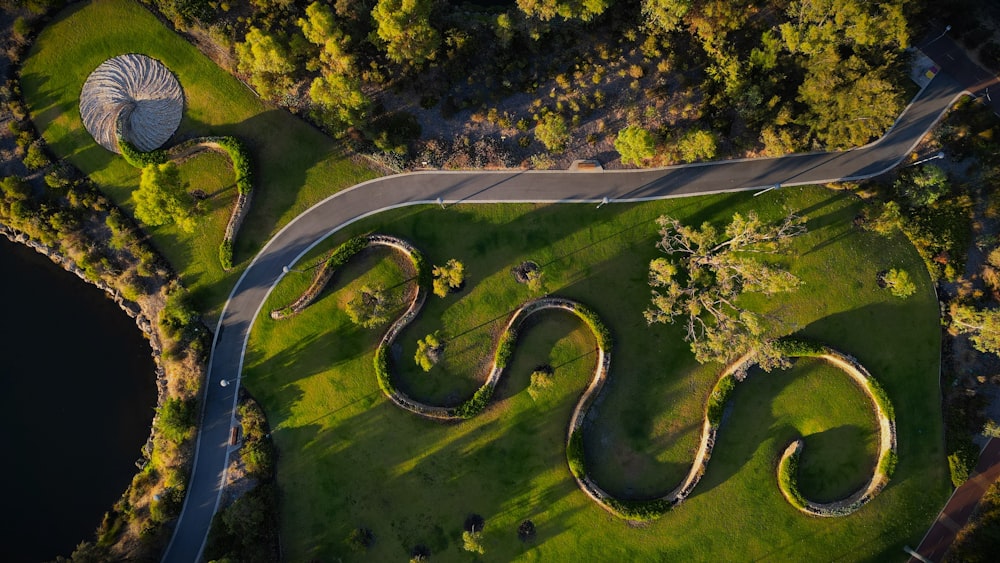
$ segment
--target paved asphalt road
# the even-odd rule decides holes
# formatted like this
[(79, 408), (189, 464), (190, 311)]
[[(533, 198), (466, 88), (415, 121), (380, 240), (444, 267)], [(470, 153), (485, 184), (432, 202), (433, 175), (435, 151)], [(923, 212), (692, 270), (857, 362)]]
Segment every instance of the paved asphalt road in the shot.
[(599, 202), (606, 197), (614, 201), (636, 201), (712, 193), (866, 178), (885, 172), (901, 162), (965, 89), (964, 85), (942, 72), (921, 92), (883, 139), (865, 147), (843, 152), (794, 155), (782, 158), (739, 160), (647, 170), (592, 172), (534, 171), (462, 172), (419, 172), (376, 179), (335, 194), (301, 214), (269, 241), (240, 278), (226, 305), (217, 328), (211, 356), (194, 467), (185, 504), (163, 561), (188, 563), (200, 559), (228, 465), (228, 437), (234, 414), (238, 384), (221, 387), (222, 379), (238, 383), (250, 329), (269, 292), (283, 274), (281, 267), (294, 264), (306, 251), (337, 230), (357, 220), (383, 210), (409, 205), (435, 203), (440, 197), (445, 204), (463, 202)]

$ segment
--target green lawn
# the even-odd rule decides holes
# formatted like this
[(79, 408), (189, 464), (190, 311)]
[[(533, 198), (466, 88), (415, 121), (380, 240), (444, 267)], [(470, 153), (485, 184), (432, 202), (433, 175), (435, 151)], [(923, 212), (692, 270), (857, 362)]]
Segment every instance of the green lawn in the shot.
[[(34, 122), (56, 156), (65, 157), (91, 177), (120, 205), (131, 211), (131, 193), (138, 185), (139, 172), (122, 159), (96, 144), (83, 127), (78, 107), (80, 90), (89, 73), (109, 57), (136, 52), (158, 59), (175, 73), (184, 89), (186, 103), (184, 118), (177, 133), (167, 146), (181, 139), (206, 135), (233, 135), (247, 143), (255, 163), (256, 181), (252, 210), (237, 239), (234, 261), (239, 267), (227, 274), (219, 266), (218, 247), (235, 192), (231, 190), (211, 206), (214, 211), (204, 219), (211, 227), (198, 231), (205, 236), (179, 237), (169, 229), (154, 230), (154, 243), (179, 271), (201, 309), (217, 315), (240, 271), (275, 231), (321, 198), (374, 176), (373, 172), (350, 162), (331, 139), (287, 112), (266, 106), (250, 90), (162, 24), (142, 6), (130, 0), (98, 0), (71, 6), (50, 23), (38, 37), (22, 69), (22, 88)], [(202, 178), (214, 171), (220, 177), (204, 181), (217, 186), (232, 182), (227, 166), (213, 166), (188, 173)]]
[[(371, 362), (381, 331), (355, 328), (343, 308), (362, 284), (400, 285), (408, 276), (384, 250), (364, 255), (335, 276), (330, 290), (299, 317), (273, 322), (265, 311), (287, 304), (308, 285), (310, 275), (288, 275), (276, 289), (250, 336), (244, 383), (266, 408), (280, 454), (278, 478), (282, 493), (282, 544), (288, 560), (355, 558), (342, 541), (355, 526), (371, 527), (377, 539), (372, 560), (402, 559), (417, 543), (430, 547), (435, 560), (469, 560), (461, 548), (462, 524), (470, 512), (485, 516), (484, 542), (488, 559), (535, 558), (566, 560), (585, 554), (591, 560), (686, 559), (707, 560), (900, 558), (903, 544), (915, 545), (949, 492), (943, 457), (937, 376), (939, 331), (936, 300), (919, 258), (902, 236), (888, 239), (856, 230), (851, 223), (860, 206), (851, 195), (817, 188), (787, 188), (756, 199), (746, 195), (723, 195), (601, 208), (569, 205), (470, 205), (414, 207), (383, 213), (353, 225), (316, 248), (298, 267), (314, 265), (323, 253), (351, 235), (373, 230), (408, 238), (436, 265), (454, 257), (466, 263), (467, 287), (446, 299), (431, 297), (421, 316), (401, 336), (393, 360), (397, 385), (426, 403), (456, 404), (469, 397), (482, 380), (494, 338), (511, 310), (534, 295), (511, 277), (510, 268), (529, 258), (542, 266), (549, 292), (589, 304), (604, 320), (616, 338), (611, 378), (584, 431), (589, 474), (613, 495), (640, 497), (662, 494), (674, 487), (690, 467), (707, 395), (720, 367), (695, 364), (676, 326), (646, 327), (641, 315), (648, 299), (646, 265), (655, 255), (655, 217), (668, 212), (689, 223), (728, 220), (733, 211), (755, 208), (765, 217), (777, 218), (786, 206), (809, 217), (810, 233), (797, 241), (797, 256), (785, 262), (806, 282), (796, 294), (747, 301), (788, 324), (792, 333), (822, 341), (859, 358), (886, 388), (896, 408), (899, 437), (899, 466), (888, 488), (856, 515), (837, 519), (806, 518), (785, 502), (776, 484), (776, 460), (789, 439), (805, 436), (800, 479), (803, 494), (818, 502), (845, 496), (867, 481), (874, 458), (875, 423), (868, 402), (847, 376), (817, 360), (800, 360), (791, 371), (756, 375), (738, 388), (704, 479), (681, 507), (645, 527), (634, 528), (604, 512), (578, 489), (565, 464), (565, 433), (570, 411), (594, 368), (595, 344), (585, 326), (567, 314), (546, 313), (521, 335), (511, 367), (485, 414), (453, 426), (426, 421), (393, 406), (379, 391)], [(424, 374), (412, 361), (416, 339), (440, 329), (448, 339), (444, 362)], [(876, 286), (877, 271), (903, 267), (918, 281), (918, 295), (902, 302)], [(555, 385), (536, 401), (527, 392), (529, 374), (539, 363), (555, 366)], [(529, 517), (539, 529), (536, 541), (524, 545), (516, 538), (517, 523)]]

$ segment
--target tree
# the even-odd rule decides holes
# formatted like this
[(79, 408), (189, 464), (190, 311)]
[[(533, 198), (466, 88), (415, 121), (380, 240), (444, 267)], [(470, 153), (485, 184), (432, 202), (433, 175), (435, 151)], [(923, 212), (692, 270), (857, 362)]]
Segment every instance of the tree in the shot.
[(831, 148), (843, 148), (861, 145), (882, 134), (902, 109), (902, 96), (891, 80), (890, 69), (898, 55), (910, 40), (902, 0), (871, 1), (863, 0), (796, 0), (787, 9), (793, 20), (779, 26), (782, 40), (789, 51), (804, 58), (801, 65), (807, 72), (799, 91), (799, 99), (808, 109), (799, 122), (809, 127), (817, 139)]
[(882, 278), (883, 282), (893, 295), (900, 298), (906, 298), (912, 295), (916, 292), (916, 285), (912, 282), (908, 273), (904, 270), (890, 269)]
[(193, 233), (196, 223), (193, 216), (194, 201), (183, 185), (176, 165), (171, 162), (159, 165), (151, 164), (143, 169), (139, 189), (133, 193), (136, 217), (149, 226), (158, 226), (174, 223), (184, 232)]
[(699, 362), (728, 362), (750, 351), (755, 351), (760, 365), (766, 369), (781, 365), (784, 360), (770, 337), (774, 331), (765, 318), (742, 307), (736, 300), (743, 293), (754, 292), (770, 295), (795, 289), (801, 281), (789, 272), (753, 258), (762, 254), (776, 253), (787, 247), (792, 239), (806, 231), (804, 220), (792, 213), (776, 224), (765, 224), (753, 211), (746, 215), (734, 214), (732, 221), (722, 232), (707, 222), (699, 228), (687, 227), (672, 217), (662, 216), (658, 219), (661, 239), (657, 245), (669, 258), (656, 258), (650, 262), (649, 283), (653, 289), (651, 306), (644, 314), (647, 323), (673, 323), (679, 316), (685, 327), (685, 338)]
[(417, 349), (414, 359), (418, 366), (426, 372), (430, 370), (439, 360), (440, 356), (443, 351), (443, 344), (440, 339), (440, 334), (438, 330), (433, 333), (427, 335), (422, 339), (418, 340), (417, 345)]
[(692, 162), (700, 160), (708, 160), (714, 158), (717, 152), (717, 140), (715, 135), (711, 132), (698, 129), (690, 131), (683, 136), (678, 143), (678, 150), (683, 161), (688, 162)]
[(434, 266), (432, 270), (433, 280), (433, 288), (434, 294), (442, 298), (446, 297), (448, 293), (461, 287), (464, 283), (464, 265), (459, 261), (455, 259), (451, 259), (443, 266)]
[(517, 0), (518, 7), (527, 15), (546, 21), (553, 19), (557, 15), (565, 20), (574, 19), (589, 21), (600, 15), (609, 8), (613, 0)]
[(29, 184), (19, 177), (15, 176), (8, 176), (0, 180), (0, 194), (2, 194), (3, 198), (9, 201), (22, 201), (28, 199), (31, 194), (31, 189)]
[(388, 58), (397, 63), (410, 63), (414, 65), (420, 65), (433, 58), (440, 43), (440, 35), (430, 24), (430, 15), (433, 5), (432, 0), (379, 0), (371, 13), (377, 25), (376, 32), (377, 36), (384, 44)]
[(615, 148), (621, 155), (621, 159), (624, 164), (632, 163), (641, 166), (644, 160), (655, 156), (655, 139), (652, 133), (642, 127), (636, 126), (629, 126), (619, 131), (614, 144)]
[(485, 554), (485, 547), (482, 545), (481, 532), (473, 530), (474, 531), (463, 531), (463, 548), (467, 551), (481, 555)]
[(918, 207), (930, 206), (950, 191), (946, 171), (938, 166), (931, 164), (924, 164), (918, 168), (907, 170), (908, 173), (895, 182), (895, 187), (898, 193), (909, 201), (911, 205)]
[(391, 296), (381, 287), (374, 287), (366, 285), (348, 302), (346, 307), (348, 315), (355, 324), (370, 329), (386, 324), (389, 320), (389, 313), (395, 303)]
[(362, 91), (360, 81), (357, 77), (354, 57), (348, 53), (349, 38), (336, 26), (332, 10), (328, 5), (315, 1), (306, 8), (306, 18), (300, 18), (297, 22), (307, 40), (320, 48), (318, 57), (311, 58), (307, 65), (307, 69), (320, 71), (320, 75), (312, 81), (309, 92), (311, 100), (321, 108), (321, 120), (325, 122), (334, 121), (336, 126), (343, 127), (357, 124), (367, 116), (371, 106), (371, 101)]
[(971, 342), (976, 349), (985, 353), (992, 353), (1000, 355), (1000, 310), (990, 309), (978, 309), (972, 305), (960, 303), (952, 303), (949, 309), (951, 320), (949, 327), (952, 334), (968, 334)]
[(235, 45), (239, 71), (250, 76), (250, 82), (262, 97), (275, 98), (291, 86), (292, 82), (290, 76), (296, 70), (291, 51), (280, 36), (268, 33), (256, 27), (250, 27), (244, 41)]
[(552, 112), (546, 112), (540, 119), (535, 128), (535, 136), (550, 152), (559, 152), (564, 151), (569, 140), (569, 131), (565, 120), (560, 114)]

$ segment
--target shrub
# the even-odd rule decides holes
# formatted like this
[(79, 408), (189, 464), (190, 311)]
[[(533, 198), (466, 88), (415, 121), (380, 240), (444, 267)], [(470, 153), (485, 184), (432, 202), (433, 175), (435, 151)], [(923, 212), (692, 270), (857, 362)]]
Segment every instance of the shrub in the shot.
[(552, 387), (553, 383), (553, 369), (549, 366), (540, 366), (534, 370), (530, 377), (530, 382), (528, 392), (533, 399), (537, 399), (542, 392)]
[(916, 285), (912, 282), (908, 273), (904, 270), (890, 269), (883, 277), (883, 282), (895, 297), (902, 298), (906, 298), (912, 295), (916, 292)]
[(378, 383), (383, 392), (389, 396), (394, 395), (396, 391), (391, 381), (389, 366), (389, 350), (387, 346), (381, 345), (376, 350), (374, 361), (374, 366)]
[(677, 146), (682, 160), (689, 162), (712, 159), (717, 155), (717, 138), (713, 133), (708, 131), (695, 129), (684, 135), (679, 141)]
[(30, 170), (38, 170), (50, 164), (50, 160), (41, 145), (41, 141), (36, 141), (29, 146), (23, 161), (24, 165)]
[(565, 149), (569, 139), (569, 131), (565, 120), (560, 114), (549, 112), (542, 116), (535, 128), (535, 136), (550, 152), (561, 152)]
[(497, 368), (502, 370), (506, 368), (513, 353), (517, 337), (517, 333), (516, 329), (513, 328), (502, 335), (495, 354), (494, 361)]
[(584, 456), (584, 451), (582, 435), (582, 430), (576, 428), (571, 435), (567, 447), (567, 460), (571, 472), (577, 479), (583, 479), (586, 475)]
[(463, 531), (463, 547), (465, 551), (481, 555), (485, 554), (485, 549), (482, 544), (481, 532), (475, 531)]
[(156, 150), (148, 152), (143, 152), (122, 137), (118, 137), (118, 145), (122, 155), (129, 164), (137, 168), (143, 169), (150, 165), (154, 165), (164, 164), (167, 160), (167, 153), (163, 150)]
[(224, 270), (230, 270), (233, 266), (233, 245), (231, 240), (224, 240), (219, 247), (219, 256), (220, 262)]
[(252, 163), (246, 146), (236, 137), (214, 137), (209, 139), (209, 141), (216, 143), (227, 153), (232, 163), (234, 170), (235, 181), (239, 194), (248, 195), (252, 190), (253, 175), (252, 170)]
[(652, 157), (655, 155), (655, 139), (652, 133), (642, 127), (636, 126), (629, 126), (619, 132), (614, 143), (615, 150), (621, 154), (622, 163), (626, 164), (633, 163), (637, 165), (642, 165), (643, 161)]
[(637, 500), (609, 498), (604, 500), (608, 506), (613, 509), (616, 514), (625, 519), (636, 522), (649, 521), (658, 518), (670, 510), (672, 506), (669, 502), (663, 499)]
[(183, 400), (176, 397), (172, 397), (167, 399), (161, 407), (157, 408), (158, 417), (156, 427), (160, 434), (173, 443), (179, 443), (193, 435), (195, 410), (193, 400)]
[(726, 375), (717, 382), (713, 391), (709, 398), (707, 408), (707, 417), (711, 425), (716, 426), (720, 423), (725, 405), (728, 399), (735, 387), (736, 381), (732, 375)]
[(970, 472), (970, 469), (967, 463), (963, 460), (961, 455), (958, 452), (948, 455), (948, 461), (951, 479), (954, 487), (958, 488), (968, 480)]
[(594, 334), (597, 341), (598, 346), (603, 349), (606, 353), (611, 353), (613, 346), (613, 340), (610, 331), (604, 324), (595, 312), (587, 307), (582, 305), (577, 305), (574, 310), (577, 315), (584, 321)]
[(898, 462), (898, 457), (895, 451), (891, 450), (885, 454), (879, 464), (878, 470), (888, 479), (893, 475)]
[(797, 339), (781, 339), (776, 342), (776, 346), (781, 353), (789, 357), (813, 357), (822, 355), (826, 353), (824, 346), (820, 344)]
[(778, 481), (779, 487), (786, 495), (789, 500), (796, 508), (803, 509), (808, 505), (798, 488), (797, 479), (799, 460), (801, 449), (784, 458), (780, 461), (778, 469)]
[(482, 412), (486, 407), (491, 399), (494, 388), (488, 385), (485, 385), (477, 390), (473, 397), (460, 405), (455, 410), (455, 414), (460, 417), (466, 419), (472, 418)]
[(442, 344), (439, 339), (439, 332), (435, 331), (434, 333), (426, 335), (423, 339), (418, 340), (417, 345), (417, 350), (414, 357), (416, 364), (422, 368), (425, 372), (430, 370), (437, 361), (442, 348)]
[(464, 264), (456, 259), (451, 259), (443, 266), (434, 266), (432, 273), (434, 277), (433, 282), (433, 288), (434, 294), (442, 298), (446, 297), (449, 292), (459, 289), (464, 283)]

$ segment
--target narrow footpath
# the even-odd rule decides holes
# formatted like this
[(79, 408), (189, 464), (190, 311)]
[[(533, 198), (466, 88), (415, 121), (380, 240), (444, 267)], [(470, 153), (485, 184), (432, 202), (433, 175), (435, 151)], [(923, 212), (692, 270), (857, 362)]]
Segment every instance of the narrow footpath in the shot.
[[(987, 444), (982, 453), (974, 473), (964, 484), (955, 491), (921, 542), (916, 551), (925, 559), (936, 563), (942, 560), (954, 541), (959, 530), (965, 526), (987, 489), (1000, 478), (1000, 439), (992, 438)], [(918, 558), (910, 557), (909, 563), (918, 563)]]

